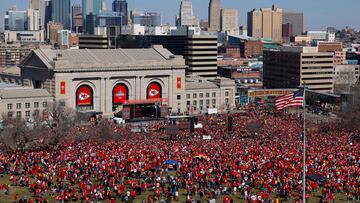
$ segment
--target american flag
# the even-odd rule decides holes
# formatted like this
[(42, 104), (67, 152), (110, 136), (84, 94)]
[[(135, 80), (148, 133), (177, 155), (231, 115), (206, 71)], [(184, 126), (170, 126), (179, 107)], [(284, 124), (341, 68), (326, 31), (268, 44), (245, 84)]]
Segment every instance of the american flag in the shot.
[(280, 110), (291, 107), (302, 107), (304, 104), (304, 88), (301, 88), (300, 90), (294, 93), (281, 96), (277, 98), (276, 97), (275, 105), (277, 110)]

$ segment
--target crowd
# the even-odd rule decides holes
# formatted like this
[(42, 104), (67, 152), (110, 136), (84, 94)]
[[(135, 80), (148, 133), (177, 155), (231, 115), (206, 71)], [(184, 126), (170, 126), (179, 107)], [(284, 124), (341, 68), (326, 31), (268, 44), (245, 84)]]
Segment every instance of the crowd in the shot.
[[(113, 126), (114, 132), (119, 135), (118, 139), (101, 142), (86, 141), (66, 142), (44, 148), (6, 152), (0, 153), (0, 174), (11, 182), (0, 185), (1, 195), (11, 195), (15, 202), (78, 202), (146, 202), (179, 202), (184, 199), (188, 202), (222, 202), (226, 203), (243, 201), (252, 202), (278, 202), (279, 198), (301, 203), (302, 183), (302, 144), (301, 139), (302, 123), (299, 118), (284, 114), (276, 114), (259, 110), (251, 105), (242, 113), (233, 114), (233, 130), (227, 133), (226, 115), (209, 115), (198, 118), (203, 127), (192, 132), (180, 131), (176, 139), (170, 139), (160, 130), (166, 123), (147, 124), (146, 131), (134, 132), (131, 126)], [(360, 201), (360, 143), (352, 141), (351, 137), (360, 132), (351, 132), (345, 129), (340, 130), (334, 125), (330, 125), (325, 132), (315, 131), (307, 133), (307, 180), (306, 184), (307, 198), (311, 198), (315, 194), (321, 194), (321, 202), (334, 202), (337, 194), (342, 193), (351, 201)], [(15, 187), (26, 188), (29, 192), (27, 196), (21, 196), (11, 191)], [(204, 140), (203, 135), (211, 136), (211, 140)], [(83, 133), (85, 129), (77, 129)], [(252, 127), (248, 127), (251, 122)]]

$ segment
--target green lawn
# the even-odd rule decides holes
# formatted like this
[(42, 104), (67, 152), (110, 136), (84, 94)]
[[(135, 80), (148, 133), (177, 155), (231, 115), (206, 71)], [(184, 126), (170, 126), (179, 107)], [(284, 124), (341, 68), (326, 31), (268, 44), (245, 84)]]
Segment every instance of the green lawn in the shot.
[[(29, 192), (27, 188), (15, 186), (11, 186), (10, 189), (10, 195), (5, 195), (3, 191), (0, 191), (0, 202), (3, 203), (12, 203), (14, 198), (14, 195), (17, 194), (21, 197), (27, 196), (29, 198), (34, 199), (30, 193)], [(140, 203), (142, 199), (147, 199), (148, 195), (152, 195), (154, 193), (150, 191), (147, 191), (141, 195), (136, 198), (135, 203)], [(320, 199), (320, 191), (317, 193), (312, 195), (312, 198), (308, 201), (311, 203), (318, 203)], [(346, 196), (343, 194), (337, 194), (336, 197), (335, 202), (347, 202), (346, 200)], [(180, 190), (179, 193), (179, 201), (176, 202), (184, 202), (186, 197), (182, 194), (184, 194), (187, 192), (184, 190)], [(9, 176), (3, 176), (5, 177), (0, 177), (0, 184), (10, 184), (9, 180)], [(240, 198), (239, 194), (237, 195), (233, 195), (232, 197), (236, 203), (245, 202), (244, 200)], [(46, 198), (47, 198), (49, 202), (55, 202), (55, 196), (47, 195)], [(281, 202), (293, 202), (292, 199), (288, 199), (287, 201), (283, 199), (282, 198)], [(217, 201), (218, 202), (222, 202), (222, 198)], [(199, 196), (198, 198), (197, 196), (196, 200), (200, 200)], [(207, 199), (203, 199), (204, 201), (202, 202), (206, 202)], [(121, 202), (119, 199), (117, 202)], [(273, 197), (274, 197), (275, 200), (275, 194)]]

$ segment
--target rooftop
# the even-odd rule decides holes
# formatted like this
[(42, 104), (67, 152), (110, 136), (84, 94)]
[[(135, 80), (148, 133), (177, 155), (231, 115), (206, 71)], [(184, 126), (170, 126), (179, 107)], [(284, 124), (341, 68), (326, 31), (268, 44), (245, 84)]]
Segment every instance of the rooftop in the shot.
[(47, 90), (43, 89), (35, 89), (23, 87), (14, 87), (12, 88), (6, 88), (0, 89), (0, 98), (3, 99), (10, 99), (29, 98), (50, 97), (51, 97)]
[(151, 67), (172, 66), (185, 68), (185, 62), (182, 56), (176, 56), (160, 45), (156, 45), (151, 48), (143, 49), (73, 49), (63, 50), (41, 49), (34, 50), (20, 65), (20, 67), (27, 67), (27, 63), (34, 54), (50, 69), (61, 70), (95, 69), (104, 68), (116, 68), (116, 69), (124, 67)]

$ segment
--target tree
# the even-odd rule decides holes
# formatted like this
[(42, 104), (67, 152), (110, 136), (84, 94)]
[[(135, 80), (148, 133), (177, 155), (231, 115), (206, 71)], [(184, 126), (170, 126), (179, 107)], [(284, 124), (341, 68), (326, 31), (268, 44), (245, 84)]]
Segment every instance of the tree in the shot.
[(69, 131), (71, 129), (77, 124), (79, 123), (80, 119), (80, 115), (77, 114), (73, 109), (69, 108), (62, 102), (55, 102), (48, 104), (45, 117), (47, 117), (45, 120), (45, 124), (51, 131), (52, 135), (50, 139), (50, 143), (55, 145), (56, 144), (60, 142), (60, 140), (63, 140), (69, 138), (66, 136), (70, 136)]
[(346, 128), (360, 130), (360, 116), (359, 118), (360, 110), (360, 84), (359, 82), (354, 86), (352, 87), (351, 91), (351, 95), (348, 100), (349, 107), (348, 108), (346, 112), (343, 112), (339, 114), (340, 119), (341, 127)]

